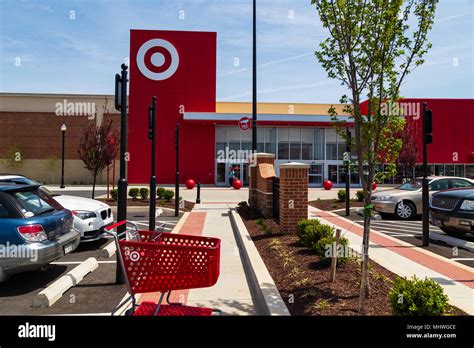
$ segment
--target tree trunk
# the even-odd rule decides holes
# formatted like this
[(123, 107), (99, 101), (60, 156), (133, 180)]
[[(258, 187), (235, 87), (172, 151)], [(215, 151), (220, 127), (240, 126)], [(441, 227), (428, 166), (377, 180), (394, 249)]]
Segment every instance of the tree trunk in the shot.
[(95, 192), (96, 178), (97, 174), (94, 174), (93, 177), (93, 183), (92, 194), (92, 198), (93, 200), (95, 196)]

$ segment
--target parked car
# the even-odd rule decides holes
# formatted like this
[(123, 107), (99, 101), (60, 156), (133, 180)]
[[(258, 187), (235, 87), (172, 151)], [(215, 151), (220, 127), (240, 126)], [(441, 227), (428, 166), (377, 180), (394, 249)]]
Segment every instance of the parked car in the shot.
[(38, 269), (50, 263), (75, 250), (80, 242), (80, 233), (74, 230), (72, 213), (61, 205), (36, 185), (0, 184), (0, 282), (4, 281), (14, 274)]
[(430, 221), (433, 225), (437, 226), (443, 231), (448, 234), (455, 235), (463, 235), (466, 233), (470, 233), (474, 234), (474, 188), (458, 188), (456, 189), (451, 189), (433, 194), (430, 201)]
[[(73, 222), (74, 228), (81, 233), (81, 242), (94, 241), (103, 237), (104, 233), (104, 228), (114, 223), (113, 213), (110, 206), (100, 201), (76, 196), (64, 195), (57, 194), (52, 192), (44, 186), (41, 186), (40, 189), (52, 197), (67, 209), (71, 210), (74, 216)], [(0, 174), (0, 183), (9, 183), (33, 185), (42, 185), (34, 180), (20, 175), (16, 175)]]
[[(372, 202), (375, 210), (383, 215), (388, 214), (394, 214), (399, 218), (405, 220), (411, 219), (422, 212), (422, 178), (416, 178), (393, 189), (376, 192), (372, 196)], [(441, 176), (428, 176), (430, 196), (436, 192), (452, 188), (474, 187), (474, 181), (466, 178)]]

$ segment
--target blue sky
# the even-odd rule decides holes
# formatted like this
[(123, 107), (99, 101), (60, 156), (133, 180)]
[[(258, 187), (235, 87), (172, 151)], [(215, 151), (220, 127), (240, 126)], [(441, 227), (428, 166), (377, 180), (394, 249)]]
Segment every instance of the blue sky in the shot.
[[(129, 53), (129, 29), (155, 29), (216, 31), (218, 39), (217, 101), (251, 101), (251, 0), (68, 0), (0, 0), (1, 21), (0, 68), (0, 92), (113, 94), (113, 77)], [(336, 103), (346, 91), (335, 81), (330, 81), (312, 53), (326, 35), (310, 0), (258, 0), (258, 101), (273, 102)], [(426, 58), (426, 64), (412, 73), (403, 85), (401, 94), (408, 97), (455, 98), (474, 98), (474, 41), (474, 0), (439, 0), (435, 26), (429, 37), (434, 46)], [(76, 18), (71, 19), (72, 10)]]

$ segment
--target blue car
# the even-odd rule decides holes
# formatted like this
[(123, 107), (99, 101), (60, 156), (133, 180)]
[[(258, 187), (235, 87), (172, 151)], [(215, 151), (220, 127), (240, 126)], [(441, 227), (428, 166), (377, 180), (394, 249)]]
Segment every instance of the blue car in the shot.
[(72, 213), (64, 208), (48, 194), (38, 189), (39, 185), (28, 185), (0, 184), (0, 282), (4, 281), (14, 274), (38, 269), (50, 263), (75, 250), (80, 243), (80, 234), (73, 229), (73, 220)]

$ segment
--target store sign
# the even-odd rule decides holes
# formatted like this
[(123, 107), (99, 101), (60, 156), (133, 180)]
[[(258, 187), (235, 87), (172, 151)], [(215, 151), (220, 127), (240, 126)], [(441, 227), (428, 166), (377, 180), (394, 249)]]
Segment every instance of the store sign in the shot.
[(142, 44), (139, 49), (136, 58), (137, 65), (141, 73), (150, 80), (159, 81), (165, 80), (171, 77), (177, 71), (179, 64), (179, 55), (174, 45), (168, 41), (163, 39), (151, 39)]
[(244, 130), (249, 130), (252, 126), (252, 120), (248, 117), (242, 117), (239, 121), (239, 127), (240, 129), (246, 131)]
[(180, 123), (180, 147), (182, 164), (180, 170), (184, 180), (191, 178), (202, 183), (208, 183), (212, 178), (215, 157), (212, 152), (206, 151), (213, 146), (215, 130), (213, 125), (189, 125), (182, 121), (185, 112), (215, 112), (216, 76), (216, 33), (206, 32), (155, 30), (131, 30), (130, 35), (129, 116), (128, 130), (129, 136), (128, 150), (129, 154), (128, 169), (128, 179), (130, 183), (143, 183), (149, 180), (151, 148), (147, 138), (148, 130), (148, 108), (152, 101), (152, 97), (156, 96), (156, 148), (157, 180), (163, 183), (170, 183), (175, 181), (175, 157), (174, 134), (176, 125)]

